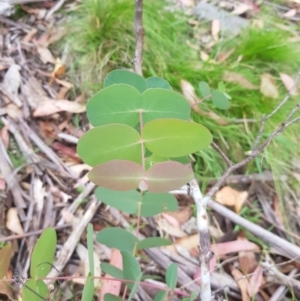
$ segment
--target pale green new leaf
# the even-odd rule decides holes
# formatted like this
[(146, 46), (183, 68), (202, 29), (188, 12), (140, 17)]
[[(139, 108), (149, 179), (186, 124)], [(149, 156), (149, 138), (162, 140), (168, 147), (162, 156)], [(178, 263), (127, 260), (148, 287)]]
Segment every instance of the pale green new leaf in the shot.
[(110, 124), (91, 129), (80, 138), (77, 147), (77, 152), (84, 162), (92, 166), (95, 166), (105, 162), (118, 159), (123, 160), (129, 160), (134, 162), (141, 163), (141, 151), (140, 136), (138, 132), (131, 127), (121, 124)]
[(47, 286), (42, 280), (39, 280), (35, 281), (34, 279), (30, 279), (26, 281), (25, 285), (22, 289), (22, 300), (25, 301), (37, 301), (46, 300), (49, 294), (49, 290)]
[(137, 245), (137, 250), (146, 249), (150, 248), (163, 246), (170, 245), (173, 243), (169, 240), (164, 238), (158, 237), (149, 237), (139, 241), (139, 243)]
[(144, 127), (142, 133), (142, 137), (147, 148), (154, 154), (167, 157), (178, 157), (190, 154), (201, 150), (209, 146), (212, 140), (212, 136), (209, 130), (202, 125), (184, 120), (172, 119), (158, 119), (148, 122)]

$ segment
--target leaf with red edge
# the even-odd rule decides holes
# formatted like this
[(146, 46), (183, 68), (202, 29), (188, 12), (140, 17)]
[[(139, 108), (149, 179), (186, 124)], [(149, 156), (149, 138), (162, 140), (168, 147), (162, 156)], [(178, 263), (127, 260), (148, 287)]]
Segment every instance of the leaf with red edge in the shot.
[(104, 188), (109, 189), (120, 191), (132, 190), (138, 187), (140, 180), (144, 178), (144, 172), (142, 166), (139, 164), (131, 161), (123, 160), (113, 160), (94, 167), (88, 174), (89, 179), (94, 183)]
[(177, 189), (181, 187), (190, 181), (194, 176), (194, 174), (191, 168), (178, 162), (171, 161), (164, 162), (158, 163), (154, 165), (147, 171), (146, 175), (148, 180), (149, 186), (148, 191), (153, 192), (166, 192)]

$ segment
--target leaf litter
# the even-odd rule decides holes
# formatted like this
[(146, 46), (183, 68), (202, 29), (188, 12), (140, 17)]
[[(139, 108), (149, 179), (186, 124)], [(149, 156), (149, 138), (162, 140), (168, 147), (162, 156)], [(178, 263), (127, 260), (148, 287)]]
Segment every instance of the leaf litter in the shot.
[[(19, 256), (13, 258), (8, 274), (17, 269), (26, 274), (26, 261), (37, 237), (36, 231), (50, 226), (58, 228), (60, 248), (64, 245), (69, 235), (74, 232), (79, 221), (92, 202), (92, 187), (86, 176), (90, 168), (79, 160), (73, 143), (90, 127), (85, 118), (85, 97), (73, 87), (79, 88), (69, 78), (66, 64), (62, 58), (63, 54), (48, 47), (61, 39), (68, 32), (63, 28), (51, 29), (50, 34), (44, 25), (51, 26), (63, 16), (54, 13), (46, 22), (44, 18), (49, 10), (46, 2), (26, 7), (21, 7), (28, 14), (10, 24), (5, 22), (1, 37), (6, 42), (6, 48), (1, 50), (0, 64), (1, 80), (0, 86), (1, 104), (1, 125), (0, 166), (0, 195), (5, 207), (1, 203), (0, 212), (5, 212), (5, 224), (0, 225), (4, 227), (0, 240), (15, 234), (19, 234)], [(262, 286), (268, 282), (259, 259), (262, 255), (261, 246), (251, 236), (240, 238), (232, 224), (223, 217), (215, 214), (210, 228), (219, 233), (211, 247), (215, 254), (211, 269), (220, 274), (219, 262), (228, 277), (236, 280), (240, 290), (228, 290), (241, 296), (243, 300), (250, 300), (259, 294), (270, 296), (270, 291)], [(195, 223), (194, 214), (192, 209), (193, 203), (189, 197), (177, 196), (180, 209), (174, 212), (168, 212), (147, 221), (142, 233), (147, 236), (167, 236), (173, 240), (173, 245), (160, 248), (170, 258), (179, 258), (181, 262), (181, 271), (187, 275), (193, 271), (197, 276), (197, 264), (199, 236), (195, 228), (190, 227), (188, 232), (184, 226), (191, 220)], [(238, 185), (223, 187), (216, 196), (217, 201), (251, 220), (253, 213), (244, 211), (248, 202), (255, 203), (256, 189), (237, 180)], [(264, 97), (278, 99), (279, 81), (267, 73), (261, 74), (261, 83), (259, 87), (250, 82), (247, 78), (235, 71), (226, 71), (223, 75), (224, 82), (237, 84), (246, 89), (253, 90), (259, 89)], [(197, 104), (201, 101), (191, 83), (181, 79), (181, 91), (197, 114), (211, 119), (217, 124), (224, 126), (228, 122), (212, 110), (203, 111)], [(119, 219), (102, 204), (92, 220), (95, 228), (100, 229), (108, 224), (117, 226), (121, 220), (134, 221), (134, 217), (119, 213)], [(99, 266), (100, 261), (108, 261), (117, 267), (122, 267), (120, 254), (115, 250), (100, 249), (95, 244), (95, 257)], [(154, 257), (145, 259), (147, 254), (143, 254), (142, 267), (148, 273), (150, 261), (152, 266), (151, 272), (162, 280), (159, 258)], [(218, 54), (216, 62), (210, 58), (209, 49), (200, 51), (202, 60), (211, 64), (217, 63), (222, 64), (233, 54), (234, 49)], [(119, 295), (123, 292), (120, 282), (104, 281), (103, 291)], [(219, 20), (215, 19), (211, 24), (211, 32), (213, 43), (219, 42), (222, 37)], [(231, 13), (237, 15), (249, 14), (252, 10), (251, 1), (237, 5)], [(66, 262), (64, 273), (72, 276), (80, 267), (73, 255), (71, 260)], [(267, 191), (274, 196), (270, 209), (277, 216), (281, 213), (276, 192), (271, 188)], [(284, 73), (279, 73), (280, 80), (288, 91), (294, 84), (292, 76)], [(76, 251), (81, 252), (80, 259), (86, 266), (86, 248), (79, 244)], [(282, 15), (288, 19), (295, 17), (298, 12), (297, 8), (291, 8)], [(12, 298), (12, 293), (1, 281), (0, 293)], [(276, 254), (269, 251), (278, 262), (286, 260), (280, 254)], [(254, 182), (256, 186), (266, 184), (262, 179)], [(88, 270), (85, 268), (79, 272), (86, 275)], [(78, 236), (77, 240), (85, 243), (84, 239)], [(191, 1), (182, 1), (192, 7)], [(273, 224), (264, 222), (264, 228)], [(72, 137), (68, 141), (59, 137)], [(67, 224), (73, 219), (72, 227)], [(295, 170), (294, 174), (298, 175), (300, 171)], [(244, 276), (253, 273), (249, 278)], [(26, 154), (21, 162), (22, 154)], [(100, 276), (99, 268), (96, 273)], [(29, 233), (29, 240), (25, 235)]]

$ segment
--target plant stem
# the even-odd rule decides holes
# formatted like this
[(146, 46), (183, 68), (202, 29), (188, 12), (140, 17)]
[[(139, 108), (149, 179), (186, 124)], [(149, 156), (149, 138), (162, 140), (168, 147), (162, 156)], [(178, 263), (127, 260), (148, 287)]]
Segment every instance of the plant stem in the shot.
[(136, 0), (135, 3), (135, 9), (134, 26), (135, 30), (136, 44), (134, 57), (133, 62), (134, 70), (137, 74), (142, 75), (142, 62), (143, 44), (144, 30), (142, 21), (143, 13), (143, 0)]
[(210, 250), (210, 243), (209, 220), (208, 215), (206, 210), (208, 201), (207, 198), (203, 198), (203, 197), (196, 179), (190, 180), (191, 193), (190, 193), (193, 198), (196, 205), (197, 211), (197, 225), (199, 236), (199, 243), (200, 241), (199, 250), (199, 263), (201, 271), (200, 274), (200, 301), (207, 301), (211, 300), (211, 290), (210, 271), (209, 266), (211, 257), (212, 258), (213, 254)]

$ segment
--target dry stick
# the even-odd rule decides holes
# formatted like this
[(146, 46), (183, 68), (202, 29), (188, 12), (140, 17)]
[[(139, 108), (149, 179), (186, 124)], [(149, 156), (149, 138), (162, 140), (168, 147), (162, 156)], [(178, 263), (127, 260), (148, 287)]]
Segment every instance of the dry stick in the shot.
[[(210, 250), (210, 236), (208, 226), (208, 218), (206, 208), (209, 202), (211, 207), (217, 211), (221, 209), (227, 213), (223, 216), (229, 217), (230, 214), (232, 216), (231, 211), (216, 203), (211, 200), (212, 197), (219, 189), (231, 172), (247, 164), (261, 153), (275, 137), (285, 130), (286, 128), (300, 119), (300, 116), (291, 120), (291, 118), (300, 107), (300, 103), (296, 105), (287, 116), (285, 121), (279, 125), (267, 139), (258, 147), (257, 147), (263, 132), (266, 121), (270, 118), (286, 103), (297, 85), (300, 75), (300, 71), (296, 78), (293, 86), (287, 95), (277, 107), (269, 114), (263, 118), (257, 138), (255, 139), (254, 146), (249, 156), (240, 162), (234, 165), (230, 165), (223, 175), (205, 196), (202, 197), (197, 181), (193, 179), (190, 183), (192, 189), (191, 191), (191, 195), (194, 199), (197, 209), (197, 223), (200, 239), (199, 252), (201, 273), (200, 276), (200, 288), (201, 286), (200, 297), (201, 301), (207, 301), (211, 300), (211, 292), (210, 281), (209, 264), (212, 254)], [(283, 242), (288, 245), (288, 254), (294, 258), (300, 255), (300, 249), (292, 244), (282, 239), (281, 243), (278, 245), (279, 238), (275, 235), (273, 236), (268, 236), (272, 242), (277, 248), (281, 248)], [(252, 228), (250, 231), (253, 233), (253, 228), (257, 231), (258, 226), (250, 223), (248, 227)], [(225, 155), (222, 152), (221, 154), (227, 164), (230, 162)], [(244, 220), (242, 221), (247, 223), (248, 221)], [(237, 214), (234, 218), (239, 217)], [(274, 239), (278, 241), (273, 241)], [(287, 251), (283, 249), (282, 251)]]
[(135, 35), (136, 41), (135, 52), (133, 61), (134, 71), (138, 74), (142, 76), (142, 63), (143, 43), (143, 39), (145, 32), (144, 33), (143, 22), (143, 18), (142, 20), (143, 14), (143, 0), (135, 0), (135, 14), (134, 21)]
[(47, 155), (49, 159), (59, 167), (61, 172), (65, 172), (63, 173), (68, 175), (67, 176), (76, 178), (76, 177), (73, 173), (61, 160), (55, 153), (52, 149), (47, 146), (42, 140), (28, 125), (24, 120), (20, 119), (20, 122), (23, 128), (26, 132), (28, 136), (40, 149), (42, 151)]
[(22, 221), (26, 218), (23, 208), (26, 208), (26, 204), (22, 196), (22, 190), (17, 179), (14, 175), (11, 163), (1, 138), (0, 139), (0, 171), (4, 178), (13, 196), (13, 200), (18, 210), (19, 215)]
[[(84, 231), (96, 212), (101, 203), (100, 201), (95, 198), (94, 197), (88, 208), (81, 219), (79, 224), (76, 226), (71, 234), (68, 238), (63, 247), (60, 251), (58, 257), (53, 265), (57, 268), (56, 269), (52, 269), (47, 278), (56, 278), (60, 272), (57, 271), (62, 271), (65, 266), (69, 260), (80, 238)], [(46, 284), (50, 284), (53, 280), (48, 280)]]

